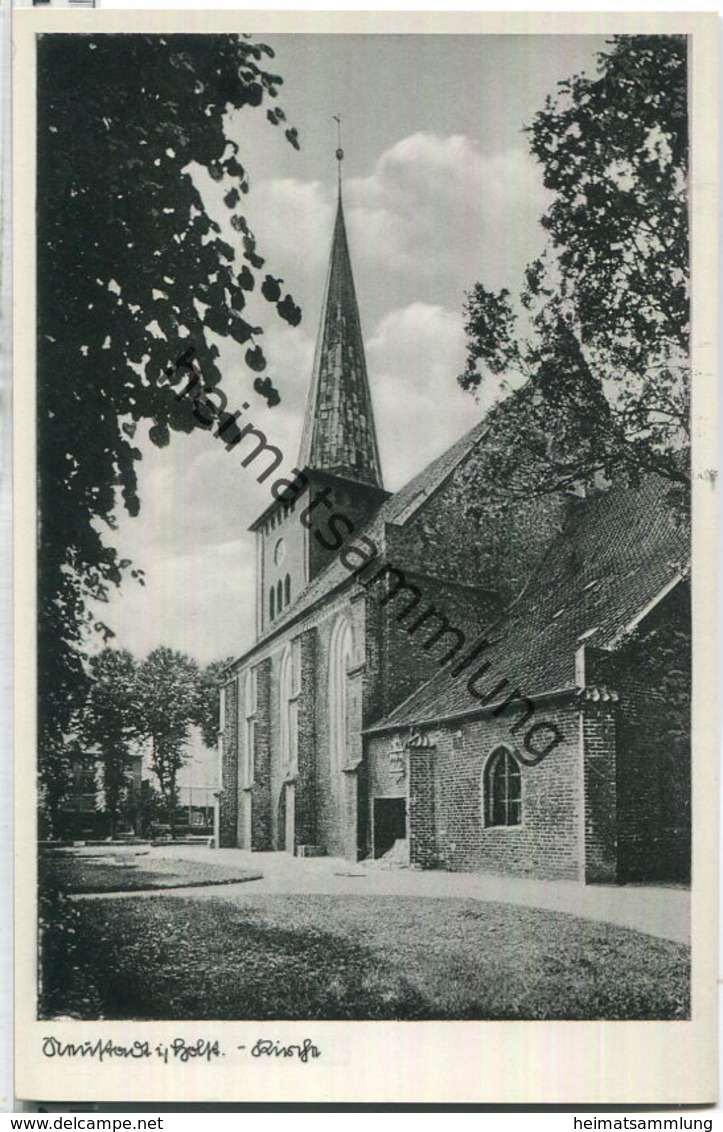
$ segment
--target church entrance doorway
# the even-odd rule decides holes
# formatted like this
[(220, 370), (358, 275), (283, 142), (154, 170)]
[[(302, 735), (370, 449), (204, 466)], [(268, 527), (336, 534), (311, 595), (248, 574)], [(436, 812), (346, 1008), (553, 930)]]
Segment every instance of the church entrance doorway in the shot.
[(403, 796), (393, 798), (375, 798), (373, 805), (373, 835), (374, 857), (379, 858), (389, 851), (397, 840), (403, 840), (407, 838), (406, 800)]

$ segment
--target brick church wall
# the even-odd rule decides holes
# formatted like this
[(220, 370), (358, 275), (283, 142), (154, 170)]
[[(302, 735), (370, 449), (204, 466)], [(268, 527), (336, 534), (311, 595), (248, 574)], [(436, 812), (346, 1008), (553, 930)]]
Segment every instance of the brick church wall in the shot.
[(329, 657), (330, 641), (336, 610), (326, 610), (324, 617), (317, 620), (316, 629), (317, 638), (315, 676), (315, 695), (314, 710), (316, 741), (316, 756), (314, 786), (316, 802), (316, 820), (317, 842), (328, 853), (332, 853), (331, 846), (335, 841), (337, 797), (339, 787), (330, 765), (329, 742)]
[(269, 748), (270, 752), (269, 763), (269, 815), (271, 831), (271, 845), (274, 850), (284, 849), (285, 830), (282, 823), (283, 809), (282, 790), (285, 779), (285, 773), (280, 762), (280, 713), (279, 709), (280, 685), (280, 663), (284, 644), (277, 643), (269, 659), (269, 697), (270, 707), (268, 723)]
[(617, 772), (616, 767), (616, 704), (585, 702), (582, 708), (582, 731), (584, 751), (585, 797), (585, 878), (587, 882), (613, 882), (618, 878)]
[[(498, 616), (503, 605), (520, 591), (534, 566), (561, 529), (569, 510), (579, 502), (562, 493), (516, 502), (514, 509), (503, 510), (489, 501), (470, 507), (471, 484), (479, 454), (474, 451), (421, 507), (402, 524), (388, 524), (385, 530), (386, 561), (404, 572), (405, 581), (416, 586), (423, 596), (406, 617), (398, 619), (413, 595), (402, 590), (382, 607), (383, 672), (380, 689), (366, 723), (383, 717), (438, 671), (439, 662), (454, 641), (451, 634), (427, 651), (422, 645), (440, 626), (431, 618), (410, 635), (409, 628), (424, 611), (433, 607), (445, 615), (450, 624), (462, 632), (469, 647)], [(369, 586), (369, 602), (380, 602), (387, 585), (393, 590), (398, 581), (393, 574), (390, 580)], [(366, 581), (374, 575), (370, 569)]]
[[(265, 819), (263, 847), (290, 849), (285, 844), (284, 812), (286, 804), (295, 804), (295, 845), (317, 845), (329, 854), (356, 857), (359, 819), (365, 820), (365, 798), (360, 798), (357, 780), (360, 771), (339, 774), (331, 764), (329, 704), (329, 658), (331, 634), (337, 617), (343, 610), (351, 621), (355, 653), (348, 686), (349, 728), (349, 764), (359, 763), (362, 756), (362, 716), (364, 704), (366, 671), (364, 600), (351, 600), (347, 589), (317, 609), (285, 636), (270, 644), (265, 660), (256, 663), (264, 670), (263, 750), (268, 770), (264, 783), (264, 801), (259, 797), (254, 806), (255, 823), (263, 808)], [(287, 788), (287, 769), (280, 766), (280, 665), (284, 647), (293, 640), (300, 641), (301, 691), (297, 707), (298, 772), (293, 791)], [(260, 682), (257, 720), (262, 715)], [(257, 724), (257, 759), (261, 750)], [(261, 838), (254, 848), (262, 848)]]
[[(409, 810), (413, 862), (422, 867), (434, 866), (455, 871), (482, 871), (553, 879), (582, 879), (583, 861), (582, 820), (582, 773), (578, 712), (572, 704), (546, 705), (538, 710), (538, 717), (556, 725), (564, 738), (537, 766), (521, 766), (522, 788), (522, 822), (519, 826), (485, 827), (482, 788), (484, 763), (498, 746), (521, 748), (523, 731), (510, 734), (511, 717), (485, 717), (423, 730), (434, 747), (410, 749)], [(391, 733), (369, 738), (372, 790), (380, 789), (393, 738)], [(409, 736), (407, 729), (397, 734), (403, 743)]]
[[(635, 678), (627, 678), (621, 673), (613, 686), (619, 698), (615, 705), (585, 704), (584, 727), (586, 786), (586, 841), (587, 881), (688, 881), (690, 873), (689, 762), (675, 763), (675, 789), (671, 790), (671, 739), (661, 727), (666, 702), (659, 689), (646, 686), (644, 670)], [(615, 664), (607, 666), (607, 678), (615, 677)]]
[(668, 780), (664, 767), (664, 753), (660, 748), (665, 742), (659, 727), (663, 697), (645, 688), (629, 684), (620, 688), (621, 704), (621, 722), (619, 730), (620, 749), (618, 773), (619, 797), (620, 880), (642, 880), (686, 879), (684, 867), (669, 869), (671, 850), (667, 817), (668, 797)]
[(596, 656), (597, 675), (618, 692), (617, 729), (617, 787), (619, 880), (686, 881), (690, 879), (690, 838), (691, 786), (689, 701), (691, 676), (689, 647), (690, 631), (690, 592), (688, 586), (680, 583), (648, 616), (631, 641), (612, 657)]
[(665, 704), (664, 697), (647, 689), (621, 686), (621, 721), (619, 730), (618, 785), (619, 811), (620, 881), (649, 880), (688, 881), (690, 877), (690, 749), (680, 750), (682, 744), (661, 730), (660, 723)]
[[(410, 634), (416, 620), (433, 607), (445, 616), (452, 627), (461, 631), (469, 648), (480, 636), (488, 618), (485, 613), (493, 608), (490, 596), (470, 587), (448, 585), (436, 579), (415, 575), (410, 572), (407, 579), (423, 593), (420, 602), (407, 617), (399, 620), (405, 605), (404, 591), (381, 607), (382, 613), (383, 672), (381, 690), (381, 711), (377, 718), (388, 713), (440, 670), (440, 662), (455, 643), (454, 633), (444, 636), (428, 650), (422, 646), (442, 627), (438, 619), (431, 617)], [(382, 583), (377, 583), (370, 589), (368, 601), (372, 603), (383, 597)], [(465, 649), (464, 643), (456, 655), (461, 659)]]
[(235, 841), (228, 843), (239, 847), (259, 851), (268, 850), (271, 846), (270, 811), (270, 751), (269, 736), (270, 698), (269, 693), (270, 661), (255, 664), (257, 695), (254, 738), (254, 771), (252, 783), (244, 780), (244, 770), (247, 764), (246, 740), (246, 705), (244, 699), (248, 669), (242, 670), (237, 678), (238, 696), (235, 716), (236, 750), (236, 801), (235, 805), (236, 821)]
[[(383, 717), (439, 671), (440, 663), (455, 641), (454, 634), (444, 636), (428, 650), (423, 646), (440, 629), (441, 621), (431, 616), (416, 629), (410, 630), (423, 614), (434, 609), (446, 617), (451, 627), (459, 629), (468, 643), (477, 639), (496, 607), (494, 595), (471, 586), (446, 582), (442, 579), (409, 571), (402, 567), (406, 584), (416, 587), (421, 595), (416, 606), (405, 617), (404, 612), (414, 594), (402, 589), (392, 597), (400, 580), (394, 575), (386, 574), (363, 591), (357, 589), (365, 603), (366, 643), (366, 673), (364, 683), (364, 727), (369, 726)], [(366, 579), (372, 579), (377, 571), (370, 570)], [(465, 647), (463, 643), (457, 655), (461, 657)]]
[(270, 738), (270, 691), (271, 661), (266, 659), (257, 666), (257, 711), (254, 750), (254, 780), (251, 795), (252, 828), (251, 845), (253, 850), (262, 851), (270, 850), (272, 846), (271, 813), (271, 784), (270, 763), (271, 759)]
[(222, 738), (221, 787), (219, 802), (219, 848), (235, 847), (237, 843), (238, 758), (238, 678), (234, 677), (223, 688), (224, 704), (224, 717)]
[(531, 572), (563, 525), (571, 507), (579, 505), (579, 501), (563, 492), (536, 498), (516, 499), (513, 506), (503, 507), (491, 497), (485, 498), (476, 477), (485, 453), (475, 448), (440, 487), (403, 526), (387, 528), (387, 544), (390, 561), (398, 561), (403, 568), (493, 590), (504, 605), (517, 595), (527, 581)]
[(386, 662), (387, 650), (384, 639), (385, 629), (388, 614), (379, 602), (372, 597), (373, 591), (363, 600), (365, 629), (365, 666), (363, 680), (363, 726), (367, 727), (384, 716), (388, 693), (386, 685), (388, 677), (388, 666)]
[(358, 838), (357, 823), (358, 801), (358, 778), (356, 769), (344, 772), (341, 777), (340, 806), (339, 826), (335, 832), (335, 840), (330, 844), (335, 844), (336, 848), (332, 852), (349, 860), (356, 860), (358, 856)]
[(431, 868), (436, 866), (438, 861), (436, 827), (435, 770), (435, 749), (411, 747), (409, 753), (408, 841), (409, 839), (410, 866), (420, 868)]
[(318, 844), (316, 784), (317, 742), (317, 687), (316, 683), (317, 667), (316, 629), (310, 629), (302, 634), (300, 640), (301, 693), (298, 705), (298, 775), (295, 794), (296, 813), (295, 828), (297, 846)]

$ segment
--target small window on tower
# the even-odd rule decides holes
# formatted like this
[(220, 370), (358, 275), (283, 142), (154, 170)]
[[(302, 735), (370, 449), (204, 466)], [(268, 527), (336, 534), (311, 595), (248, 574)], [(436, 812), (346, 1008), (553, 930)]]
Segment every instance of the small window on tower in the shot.
[(270, 590), (269, 597), (269, 608), (270, 620), (273, 620), (275, 616), (275, 591), (273, 585)]
[(283, 594), (282, 583), (280, 579), (277, 584), (276, 595), (277, 612), (280, 613), (283, 607)]
[(287, 606), (290, 602), (290, 577), (288, 573), (285, 578), (284, 585), (284, 601)]

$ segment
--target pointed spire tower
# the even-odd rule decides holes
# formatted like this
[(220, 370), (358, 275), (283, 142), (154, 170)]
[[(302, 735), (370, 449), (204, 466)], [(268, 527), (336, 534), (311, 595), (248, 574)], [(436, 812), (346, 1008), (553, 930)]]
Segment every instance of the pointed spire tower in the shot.
[[(257, 633), (262, 634), (271, 628), (314, 579), (331, 563), (350, 533), (361, 528), (389, 496), (382, 486), (380, 461), (358, 309), (344, 220), (339, 166), (339, 194), (331, 254), (301, 446), (293, 498), (285, 499), (274, 493), (274, 501), (251, 526), (257, 537)], [(340, 163), (344, 154), (339, 146), (336, 156)]]
[(344, 219), (341, 186), (341, 162), (344, 152), (338, 147), (336, 154), (339, 165), (339, 184), (337, 212), (315, 356), (311, 386), (308, 398), (298, 466), (326, 473), (370, 487), (382, 488), (381, 468), (359, 315)]

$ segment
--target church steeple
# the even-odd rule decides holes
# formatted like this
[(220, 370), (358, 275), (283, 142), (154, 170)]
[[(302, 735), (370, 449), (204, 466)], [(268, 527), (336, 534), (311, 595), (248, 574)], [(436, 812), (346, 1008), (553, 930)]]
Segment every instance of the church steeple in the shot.
[[(298, 467), (298, 478), (291, 487), (295, 497), (284, 499), (275, 494), (274, 501), (251, 526), (257, 537), (257, 633), (264, 634), (336, 556), (350, 532), (362, 528), (388, 497), (382, 486), (379, 456), (361, 330), (344, 220), (340, 176), (337, 212)], [(340, 163), (343, 155), (340, 145), (336, 155)]]
[[(311, 383), (307, 406), (298, 466), (324, 472), (368, 486), (382, 488), (381, 469), (359, 316), (345, 228), (340, 180), (336, 219)], [(336, 156), (340, 162), (344, 152), (339, 149)]]

